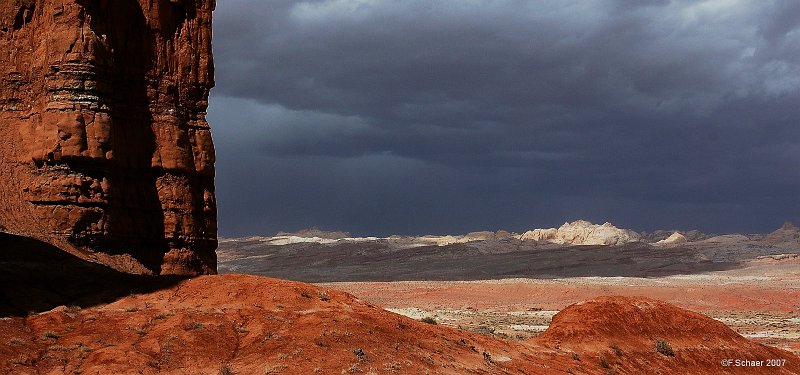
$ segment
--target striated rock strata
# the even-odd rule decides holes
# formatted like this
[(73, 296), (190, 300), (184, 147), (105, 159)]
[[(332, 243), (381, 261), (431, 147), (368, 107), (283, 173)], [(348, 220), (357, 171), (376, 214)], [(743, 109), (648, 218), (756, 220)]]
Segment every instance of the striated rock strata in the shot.
[(216, 209), (214, 190), (214, 149), (205, 115), (209, 91), (214, 83), (211, 50), (211, 14), (216, 2), (209, 0), (8, 0), (0, 4), (0, 174), (0, 223), (7, 231), (37, 237), (65, 248), (78, 249), (119, 268), (146, 273), (175, 274), (215, 273)]

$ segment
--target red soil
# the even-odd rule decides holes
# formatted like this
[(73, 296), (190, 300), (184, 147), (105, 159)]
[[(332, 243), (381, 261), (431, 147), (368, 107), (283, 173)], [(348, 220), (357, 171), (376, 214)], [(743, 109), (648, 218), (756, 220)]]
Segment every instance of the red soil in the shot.
[(686, 282), (685, 284), (667, 283), (660, 285), (649, 283), (641, 285), (626, 285), (627, 281), (621, 281), (617, 284), (607, 283), (571, 283), (543, 280), (521, 280), (453, 282), (447, 281), (357, 282), (320, 284), (349, 292), (371, 302), (393, 307), (416, 307), (426, 309), (450, 309), (472, 307), (480, 310), (489, 309), (500, 311), (519, 311), (535, 308), (547, 310), (560, 310), (569, 305), (603, 295), (646, 296), (666, 301), (684, 308), (694, 310), (731, 310), (785, 312), (800, 310), (800, 290), (788, 287), (777, 281), (767, 285)]
[[(572, 305), (555, 315), (549, 329), (533, 341), (548, 346), (555, 346), (578, 353), (590, 353), (593, 360), (604, 361), (619, 374), (662, 373), (692, 374), (706, 371), (713, 373), (755, 373), (759, 372), (782, 373), (797, 373), (800, 369), (798, 358), (784, 351), (745, 339), (722, 323), (695, 312), (685, 310), (661, 301), (642, 297), (599, 297), (592, 300)], [(721, 364), (724, 359), (762, 361), (758, 367), (731, 366), (727, 368)], [(787, 360), (789, 367), (769, 367), (768, 359)], [(655, 350), (659, 341), (662, 351)], [(674, 351), (671, 355), (667, 347)]]
[[(83, 309), (61, 307), (49, 312), (22, 318), (0, 319), (0, 372), (17, 374), (50, 373), (144, 373), (325, 374), (356, 373), (459, 374), (469, 373), (482, 374), (507, 373), (517, 374), (578, 373), (592, 374), (621, 373), (748, 373), (761, 372), (773, 374), (800, 373), (800, 357), (743, 339), (725, 326), (704, 316), (647, 298), (605, 297), (566, 308), (553, 319), (552, 327), (543, 335), (527, 342), (502, 340), (418, 321), (390, 313), (345, 293), (305, 284), (253, 276), (229, 275), (198, 277), (157, 292), (129, 296), (111, 304)], [(723, 359), (786, 359), (785, 368), (724, 368), (718, 363)], [(658, 353), (653, 345), (655, 339), (667, 340), (674, 351), (674, 357)], [(606, 358), (607, 369), (601, 364), (599, 355)]]

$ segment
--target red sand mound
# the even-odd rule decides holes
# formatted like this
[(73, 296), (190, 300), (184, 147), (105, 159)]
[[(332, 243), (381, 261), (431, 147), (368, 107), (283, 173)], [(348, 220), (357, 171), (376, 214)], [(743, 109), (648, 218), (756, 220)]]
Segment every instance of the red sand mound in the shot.
[[(722, 373), (726, 370), (753, 373), (740, 368), (722, 368), (720, 359), (787, 359), (786, 368), (756, 368), (770, 374), (800, 372), (800, 359), (788, 353), (744, 340), (721, 324), (703, 316), (653, 300), (638, 298), (601, 298), (570, 307), (555, 317), (553, 327), (539, 339), (526, 342), (506, 341), (409, 319), (386, 311), (339, 291), (323, 289), (305, 284), (253, 276), (229, 275), (194, 278), (157, 292), (129, 296), (111, 304), (85, 309), (63, 307), (26, 318), (5, 318), (0, 323), (0, 373), (73, 373), (278, 374), (402, 373), (411, 374), (512, 374), (583, 373), (587, 374), (626, 373)], [(668, 341), (675, 356), (660, 355), (651, 341), (656, 339)], [(601, 364), (599, 354), (608, 357)]]
[[(700, 373), (800, 373), (800, 363), (797, 357), (776, 348), (765, 346), (744, 338), (722, 323), (695, 312), (685, 310), (661, 301), (643, 297), (616, 297), (601, 297), (572, 305), (555, 315), (548, 330), (532, 341), (547, 347), (558, 347), (563, 350), (569, 350), (590, 357), (592, 361), (605, 363), (618, 374), (659, 373), (679, 373), (683, 374)], [(727, 367), (722, 365), (723, 360), (731, 360)]]

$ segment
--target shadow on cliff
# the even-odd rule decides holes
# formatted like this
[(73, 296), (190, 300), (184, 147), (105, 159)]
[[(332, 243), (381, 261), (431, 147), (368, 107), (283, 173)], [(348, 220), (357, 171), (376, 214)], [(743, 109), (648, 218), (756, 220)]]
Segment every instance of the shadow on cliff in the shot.
[(110, 1), (82, 0), (92, 32), (105, 37), (107, 44), (100, 44), (95, 51), (98, 74), (98, 90), (105, 97), (111, 119), (110, 126), (113, 156), (106, 164), (97, 165), (74, 162), (70, 164), (73, 170), (86, 174), (99, 173), (99, 178), (107, 178), (110, 200), (106, 208), (107, 220), (107, 232), (97, 236), (76, 237), (73, 244), (112, 254), (129, 254), (152, 272), (158, 273), (165, 253), (169, 250), (167, 241), (164, 237), (165, 229), (163, 209), (158, 190), (158, 178), (164, 174), (163, 170), (153, 167), (153, 156), (157, 151), (157, 140), (153, 127), (154, 121), (150, 108), (153, 93), (148, 92), (148, 73), (158, 58), (152, 34), (141, 6), (137, 0), (120, 0)]
[(46, 311), (58, 306), (78, 306), (85, 307), (110, 302), (133, 293), (146, 293), (170, 287), (186, 278), (176, 276), (149, 276), (125, 274), (95, 263), (88, 262), (61, 250), (54, 246), (35, 239), (0, 232), (0, 317), (25, 315), (29, 313)]

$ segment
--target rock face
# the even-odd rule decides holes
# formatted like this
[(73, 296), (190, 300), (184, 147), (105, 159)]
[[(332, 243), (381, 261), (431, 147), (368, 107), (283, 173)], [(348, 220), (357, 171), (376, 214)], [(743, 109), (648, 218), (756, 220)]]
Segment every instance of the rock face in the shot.
[(91, 251), (119, 268), (147, 273), (174, 274), (215, 273), (216, 207), (214, 192), (214, 149), (205, 115), (208, 93), (214, 83), (211, 50), (211, 16), (215, 0), (8, 0), (0, 4), (0, 223), (9, 232), (33, 236), (64, 247)]
[(579, 220), (571, 223), (564, 223), (560, 228), (536, 229), (525, 233), (519, 238), (522, 240), (528, 240), (565, 245), (621, 245), (627, 243), (636, 242), (640, 240), (640, 236), (635, 232), (630, 230), (618, 228), (609, 223), (598, 225), (583, 220)]

